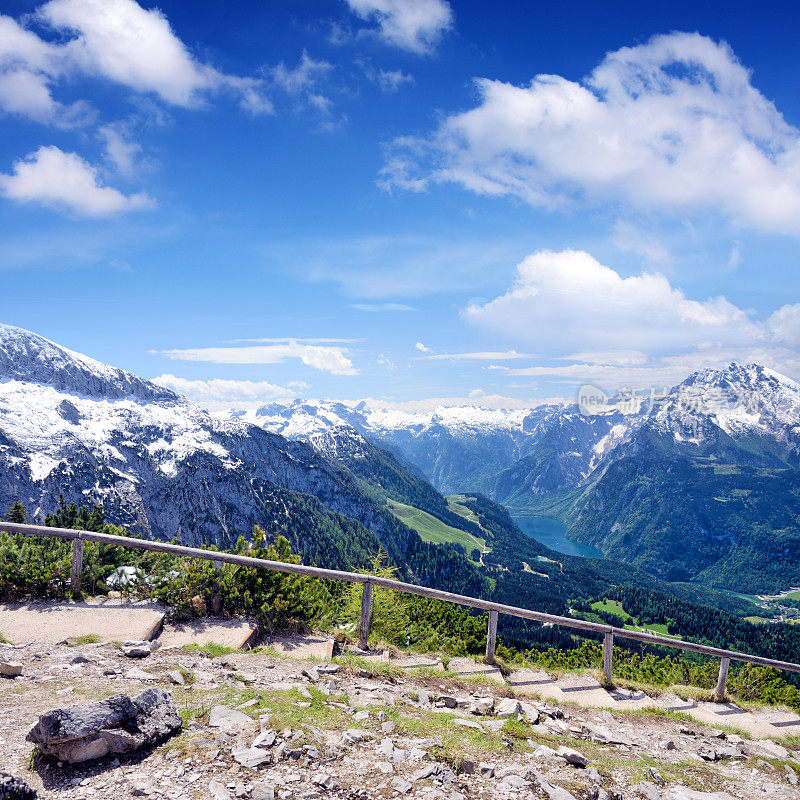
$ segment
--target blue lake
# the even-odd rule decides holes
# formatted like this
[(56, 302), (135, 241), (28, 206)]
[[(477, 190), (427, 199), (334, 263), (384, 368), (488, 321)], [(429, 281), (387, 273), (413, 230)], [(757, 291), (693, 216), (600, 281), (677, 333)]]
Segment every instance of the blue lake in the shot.
[(587, 557), (603, 557), (602, 552), (594, 546), (575, 542), (566, 537), (567, 529), (563, 522), (553, 518), (540, 516), (516, 516), (512, 519), (524, 533), (552, 550), (566, 554)]

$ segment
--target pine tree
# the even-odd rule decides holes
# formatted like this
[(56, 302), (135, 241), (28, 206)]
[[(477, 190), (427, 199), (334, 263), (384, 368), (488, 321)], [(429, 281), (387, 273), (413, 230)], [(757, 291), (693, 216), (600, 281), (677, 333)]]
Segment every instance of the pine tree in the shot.
[(26, 524), (26, 509), (17, 499), (5, 516), (6, 520), (13, 523)]

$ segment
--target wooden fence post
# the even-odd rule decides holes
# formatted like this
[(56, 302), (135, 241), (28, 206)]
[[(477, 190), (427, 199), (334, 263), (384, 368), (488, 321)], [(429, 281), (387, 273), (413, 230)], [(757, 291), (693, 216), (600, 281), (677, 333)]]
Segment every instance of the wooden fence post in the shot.
[(358, 645), (359, 649), (364, 651), (368, 650), (368, 641), (371, 623), (372, 613), (372, 591), (373, 587), (371, 582), (368, 581), (363, 584), (363, 589), (360, 620), (359, 624)]
[(612, 683), (613, 661), (613, 645), (614, 637), (612, 633), (606, 633), (604, 637), (603, 662), (603, 669), (606, 680), (610, 684)]
[(73, 541), (70, 581), (70, 588), (73, 596), (80, 596), (81, 588), (81, 579), (84, 544), (83, 538), (75, 538)]
[(486, 664), (495, 664), (495, 653), (497, 630), (498, 616), (498, 612), (494, 610), (490, 610), (489, 615), (487, 631), (486, 656)]
[(725, 698), (726, 684), (730, 663), (730, 659), (726, 657), (722, 657), (720, 662), (720, 666), (717, 685), (712, 697), (714, 702), (723, 702)]

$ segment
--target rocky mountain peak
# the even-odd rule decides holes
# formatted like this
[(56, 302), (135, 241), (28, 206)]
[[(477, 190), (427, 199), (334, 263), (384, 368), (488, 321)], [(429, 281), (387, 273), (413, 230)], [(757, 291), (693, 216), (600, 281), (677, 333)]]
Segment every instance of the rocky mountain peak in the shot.
[(163, 401), (176, 402), (182, 399), (173, 392), (118, 368), (112, 367), (61, 346), (43, 337), (20, 328), (0, 323), (0, 381), (16, 381), (50, 386), (59, 391), (86, 397), (110, 399), (129, 398), (147, 402)]

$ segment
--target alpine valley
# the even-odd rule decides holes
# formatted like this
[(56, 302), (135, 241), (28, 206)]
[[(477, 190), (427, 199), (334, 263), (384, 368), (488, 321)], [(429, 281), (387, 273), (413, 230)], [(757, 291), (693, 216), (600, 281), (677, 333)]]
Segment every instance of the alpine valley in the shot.
[(520, 514), (553, 516), (566, 523), (568, 538), (598, 546), (606, 556), (630, 562), (669, 581), (691, 581), (740, 592), (772, 593), (800, 584), (800, 385), (765, 367), (733, 363), (724, 370), (696, 372), (657, 400), (611, 402), (587, 415), (576, 404), (546, 405), (522, 411), (499, 411), (468, 407), (440, 408), (431, 413), (405, 413), (337, 403), (297, 401), (286, 405), (270, 404), (244, 417), (268, 430), (307, 441), (323, 453), (347, 429), (384, 446), (446, 493), (480, 492)]
[[(800, 629), (778, 622), (776, 610), (713, 588), (775, 589), (796, 580), (798, 485), (796, 478), (800, 387), (759, 366), (694, 375), (655, 406), (628, 415), (613, 407), (587, 417), (575, 406), (548, 405), (526, 411), (502, 412), (471, 408), (442, 408), (434, 414), (404, 414), (333, 402), (299, 402), (216, 416), (168, 389), (69, 350), (32, 333), (6, 325), (0, 327), (0, 505), (5, 511), (18, 500), (37, 521), (70, 507), (102, 506), (107, 521), (124, 527), (134, 535), (228, 548), (258, 525), (270, 536), (283, 535), (305, 562), (333, 568), (370, 569), (380, 550), (402, 579), (557, 614), (578, 614), (624, 624), (604, 602), (614, 599), (637, 624), (665, 623), (672, 633), (788, 659), (800, 649)], [(608, 558), (585, 558), (556, 552), (520, 531), (508, 511), (556, 515), (567, 523), (570, 537), (599, 545)], [(574, 644), (574, 634), (511, 618), (502, 620), (503, 641), (531, 646)], [(747, 396), (747, 409), (728, 403), (714, 413), (681, 397), (688, 391), (703, 395)], [(755, 617), (778, 624), (755, 624), (744, 617)]]

